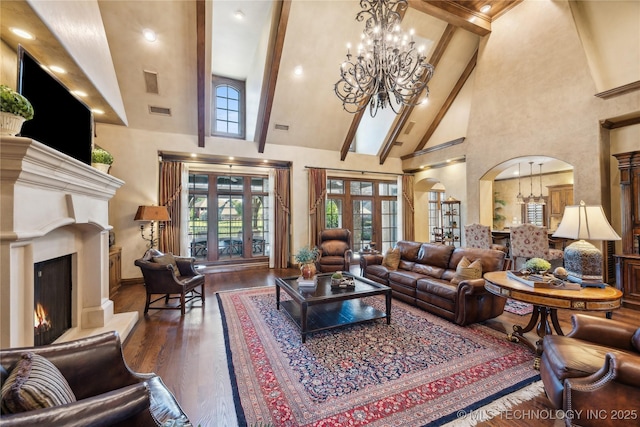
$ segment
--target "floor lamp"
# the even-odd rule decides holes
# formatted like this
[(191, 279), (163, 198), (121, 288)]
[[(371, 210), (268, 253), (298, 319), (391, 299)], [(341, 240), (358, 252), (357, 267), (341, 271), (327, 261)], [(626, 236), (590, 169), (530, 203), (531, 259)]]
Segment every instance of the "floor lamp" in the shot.
[[(150, 222), (150, 233), (149, 237), (145, 237), (144, 228), (145, 230), (145, 224), (141, 224), (140, 227), (141, 235), (143, 239), (149, 242), (149, 249), (153, 249), (157, 245), (158, 238), (154, 236), (155, 232), (155, 222), (160, 222), (170, 221), (168, 210), (165, 206), (139, 206), (134, 219), (135, 221)], [(160, 228), (165, 225), (161, 223), (159, 225)]]
[(567, 271), (569, 280), (580, 284), (584, 287), (604, 287), (602, 271), (602, 254), (600, 250), (585, 240), (602, 241), (620, 240), (621, 238), (610, 225), (601, 206), (587, 206), (582, 200), (578, 206), (566, 206), (562, 219), (553, 237), (559, 237), (578, 240), (564, 249), (564, 266)]

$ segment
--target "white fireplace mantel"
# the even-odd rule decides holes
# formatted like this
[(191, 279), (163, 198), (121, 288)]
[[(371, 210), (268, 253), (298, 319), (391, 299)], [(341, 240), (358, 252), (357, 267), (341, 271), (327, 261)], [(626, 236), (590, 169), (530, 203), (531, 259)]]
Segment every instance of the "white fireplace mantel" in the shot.
[(56, 341), (65, 341), (116, 329), (124, 339), (138, 320), (138, 312), (114, 314), (113, 303), (109, 298), (108, 273), (108, 231), (112, 228), (108, 223), (108, 202), (124, 182), (29, 138), (3, 136), (0, 140), (0, 182), (1, 186), (0, 219), (0, 347), (5, 348), (33, 345), (34, 275), (34, 263), (65, 255), (72, 255), (73, 281), (72, 308), (72, 328)]

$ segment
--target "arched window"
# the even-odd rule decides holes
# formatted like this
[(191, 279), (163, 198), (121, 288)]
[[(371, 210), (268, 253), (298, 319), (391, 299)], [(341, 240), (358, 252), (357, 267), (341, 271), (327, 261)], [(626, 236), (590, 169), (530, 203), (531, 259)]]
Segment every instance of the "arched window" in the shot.
[(236, 138), (245, 138), (245, 132), (244, 125), (245, 121), (245, 100), (244, 93), (245, 89), (244, 82), (213, 76), (213, 100), (212, 135)]

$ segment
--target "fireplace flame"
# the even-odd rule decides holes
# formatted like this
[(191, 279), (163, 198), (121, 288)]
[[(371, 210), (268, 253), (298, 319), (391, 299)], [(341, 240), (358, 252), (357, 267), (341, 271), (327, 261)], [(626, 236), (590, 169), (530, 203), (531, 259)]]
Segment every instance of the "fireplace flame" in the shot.
[(36, 330), (41, 331), (45, 331), (51, 329), (51, 324), (49, 320), (48, 315), (46, 311), (42, 305), (38, 303), (34, 311), (34, 326)]

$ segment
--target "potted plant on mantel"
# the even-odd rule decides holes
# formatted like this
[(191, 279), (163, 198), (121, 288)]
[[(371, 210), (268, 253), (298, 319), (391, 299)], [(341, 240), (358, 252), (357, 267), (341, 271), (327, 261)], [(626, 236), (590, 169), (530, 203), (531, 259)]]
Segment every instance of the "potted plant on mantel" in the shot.
[(34, 110), (32, 105), (26, 98), (9, 87), (5, 85), (0, 85), (0, 134), (14, 136), (19, 133), (24, 122), (33, 118), (34, 114)]
[(295, 260), (300, 266), (301, 274), (304, 279), (309, 279), (315, 275), (316, 271), (315, 262), (317, 258), (319, 253), (318, 249), (314, 247), (313, 249), (307, 246), (305, 246), (299, 250), (295, 256)]
[(91, 158), (92, 166), (101, 171), (108, 174), (109, 169), (112, 164), (114, 160), (112, 154), (105, 150), (97, 147), (92, 150)]

